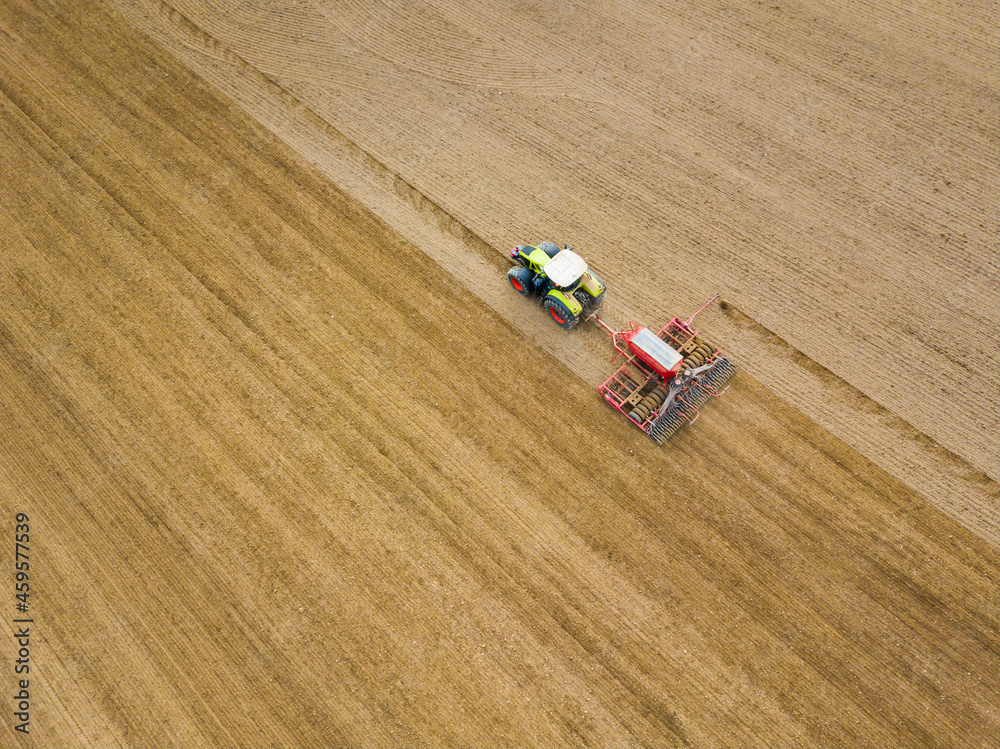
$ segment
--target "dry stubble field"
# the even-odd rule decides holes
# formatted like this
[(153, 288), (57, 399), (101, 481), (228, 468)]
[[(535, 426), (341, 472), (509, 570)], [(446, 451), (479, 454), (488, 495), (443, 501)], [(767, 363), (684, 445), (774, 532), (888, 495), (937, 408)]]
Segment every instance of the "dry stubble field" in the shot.
[[(987, 9), (951, 20), (945, 6), (919, 2), (880, 25), (835, 4), (650, 8), (636, 1), (605, 18), (599, 10), (436, 3), (395, 8), (314, 2), (271, 3), (263, 16), (248, 3), (2, 0), (0, 11), (0, 214), (5, 229), (0, 284), (0, 503), (11, 535), (16, 511), (30, 515), (32, 556), (31, 735), (15, 733), (12, 699), (2, 711), (0, 745), (69, 746), (995, 746), (1000, 736), (996, 455), (996, 217), (985, 209), (997, 185), (997, 89)], [(543, 231), (583, 247), (612, 285), (610, 314), (659, 322), (721, 288), (735, 307), (703, 318), (745, 368), (728, 395), (663, 449), (608, 409), (593, 390), (608, 351), (593, 329), (565, 335), (503, 287), (503, 249)], [(809, 92), (794, 117), (779, 118), (780, 85)], [(890, 66), (856, 98), (858, 73), (874, 58)], [(826, 121), (852, 101), (866, 129), (855, 154), (858, 120)], [(0, 680), (12, 695), (14, 642), (7, 640)], [(960, 363), (943, 381), (928, 350)], [(893, 36), (901, 19), (923, 25), (924, 36)], [(928, 73), (911, 97), (899, 82)], [(723, 81), (727, 96), (701, 101)]]

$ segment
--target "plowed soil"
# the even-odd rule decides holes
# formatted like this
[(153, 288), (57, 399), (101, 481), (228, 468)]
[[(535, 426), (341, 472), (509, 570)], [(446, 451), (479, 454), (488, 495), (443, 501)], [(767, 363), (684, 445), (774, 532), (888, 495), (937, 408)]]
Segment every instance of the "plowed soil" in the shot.
[[(997, 280), (995, 195), (1000, 154), (995, 10), (919, 4), (878, 11), (838, 5), (684, 5), (662, 10), (634, 1), (616, 9), (469, 3), (381, 4), (0, 0), (0, 488), (9, 586), (3, 616), (30, 619), (30, 734), (15, 732), (17, 640), (2, 645), (0, 746), (636, 746), (995, 747), (1000, 741), (1000, 554), (997, 550)], [(698, 320), (743, 368), (729, 392), (661, 448), (604, 404), (593, 385), (609, 372), (607, 342), (594, 326), (565, 334), (503, 285), (507, 245), (548, 237), (577, 244), (610, 283), (608, 319), (662, 323), (721, 290), (727, 301)], [(29, 611), (14, 608), (14, 514), (30, 518)]]

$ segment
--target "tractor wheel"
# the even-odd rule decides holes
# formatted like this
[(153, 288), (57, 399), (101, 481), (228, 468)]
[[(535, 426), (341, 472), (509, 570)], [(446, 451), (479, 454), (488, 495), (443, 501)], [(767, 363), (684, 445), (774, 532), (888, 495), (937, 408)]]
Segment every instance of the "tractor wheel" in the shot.
[(544, 241), (537, 244), (537, 249), (541, 250), (552, 259), (560, 252), (560, 248), (554, 243), (550, 241)]
[(565, 304), (560, 300), (550, 297), (546, 297), (543, 303), (545, 308), (556, 323), (565, 329), (569, 330), (576, 326), (579, 320), (577, 316), (573, 315)]
[(509, 270), (507, 276), (510, 283), (517, 292), (525, 296), (530, 296), (534, 291), (534, 278), (535, 274), (529, 269), (524, 267), (514, 267)]

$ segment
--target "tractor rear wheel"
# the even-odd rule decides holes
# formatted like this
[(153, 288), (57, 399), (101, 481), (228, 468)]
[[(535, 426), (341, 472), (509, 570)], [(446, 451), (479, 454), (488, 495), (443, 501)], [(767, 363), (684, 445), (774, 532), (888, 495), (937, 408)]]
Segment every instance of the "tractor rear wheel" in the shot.
[(534, 278), (535, 274), (528, 268), (518, 266), (510, 269), (507, 275), (509, 281), (513, 288), (519, 293), (525, 296), (530, 296), (534, 291)]
[(543, 303), (545, 308), (556, 323), (565, 329), (569, 330), (576, 326), (579, 320), (561, 300), (551, 297), (546, 297)]
[(606, 292), (602, 291), (595, 297), (590, 295), (586, 290), (581, 288), (574, 292), (575, 297), (583, 307), (585, 312), (589, 312), (598, 308), (604, 297)]

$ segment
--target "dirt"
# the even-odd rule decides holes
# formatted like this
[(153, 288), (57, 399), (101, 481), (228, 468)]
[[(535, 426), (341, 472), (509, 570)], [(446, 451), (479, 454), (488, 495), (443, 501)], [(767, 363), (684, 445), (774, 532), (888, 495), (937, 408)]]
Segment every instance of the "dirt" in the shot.
[[(665, 12), (634, 1), (619, 8), (431, 3), (418, 6), (5, 0), (0, 10), (0, 215), (6, 230), (0, 285), (0, 500), (11, 542), (16, 512), (31, 523), (31, 734), (18, 735), (10, 700), (0, 723), (0, 746), (992, 746), (1000, 739), (996, 438), (996, 214), (986, 209), (997, 184), (995, 10), (923, 4), (878, 11), (837, 5), (679, 5)], [(709, 308), (698, 321), (743, 367), (730, 391), (661, 449), (602, 402), (593, 385), (608, 373), (608, 343), (594, 326), (566, 334), (503, 285), (506, 245), (544, 237), (576, 243), (610, 284), (608, 318), (662, 322), (722, 291), (729, 309)], [(14, 640), (2, 648), (7, 694), (15, 694)]]
[[(549, 237), (581, 248), (613, 288), (609, 311), (615, 323), (661, 324), (676, 314), (686, 317), (717, 291), (802, 358), (764, 344), (754, 330), (718, 317), (704, 321), (738, 359), (782, 398), (982, 536), (1000, 546), (998, 375), (1000, 367), (996, 191), (1000, 183), (1000, 104), (996, 7), (983, 3), (956, 12), (948, 3), (857, 9), (854, 4), (676, 4), (667, 10), (636, 2), (573, 11), (558, 4), (497, 9), (486, 3), (427, 2), (401, 8), (390, 4), (145, 2), (114, 2), (117, 8), (449, 270), (467, 262), (469, 246), (426, 233), (421, 209), (475, 237), (480, 256), (495, 262), (510, 245)], [(462, 284), (538, 342), (543, 336), (524, 312), (509, 311), (502, 280), (491, 266), (455, 274)], [(562, 341), (541, 342), (549, 351), (594, 385), (605, 375), (599, 340), (586, 356)], [(393, 186), (412, 193), (416, 212), (398, 204)], [(813, 362), (834, 378), (816, 376)]]

